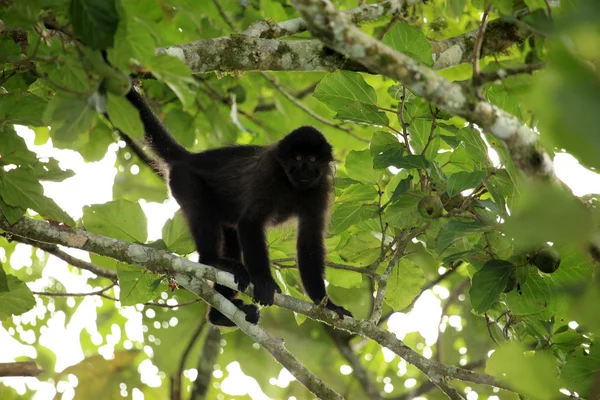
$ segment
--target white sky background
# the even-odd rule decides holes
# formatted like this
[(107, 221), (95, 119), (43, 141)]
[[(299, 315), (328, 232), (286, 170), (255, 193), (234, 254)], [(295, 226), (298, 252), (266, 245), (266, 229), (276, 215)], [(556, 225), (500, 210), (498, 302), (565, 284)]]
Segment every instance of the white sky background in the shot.
[[(117, 144), (112, 144), (103, 160), (93, 163), (85, 163), (80, 155), (74, 151), (54, 149), (51, 145), (51, 140), (43, 146), (35, 146), (33, 142), (35, 134), (27, 128), (16, 126), (18, 134), (24, 138), (30, 150), (34, 151), (41, 157), (53, 157), (59, 160), (61, 168), (75, 170), (76, 176), (59, 183), (43, 182), (45, 194), (53, 199), (76, 220), (82, 216), (82, 206), (112, 201), (112, 188), (116, 171), (115, 165)], [(130, 319), (122, 331), (116, 328), (108, 338), (101, 338), (96, 329), (96, 304), (103, 300), (97, 297), (85, 297), (69, 324), (65, 327), (65, 315), (58, 311), (49, 321), (47, 329), (43, 329), (39, 341), (57, 355), (57, 372), (83, 360), (83, 353), (79, 344), (79, 336), (82, 329), (86, 329), (92, 336), (94, 343), (102, 344), (99, 351), (105, 358), (110, 358), (115, 345), (124, 334), (132, 346), (143, 345), (142, 324), (141, 314), (133, 307), (124, 307), (121, 313)], [(442, 329), (461, 329), (460, 316), (444, 317), (441, 321), (441, 301), (449, 296), (448, 289), (437, 286), (422, 295), (409, 314), (396, 313), (389, 319), (388, 326), (401, 340), (410, 332), (418, 332), (425, 338), (426, 346), (421, 350), (425, 356), (432, 356), (431, 346), (436, 342), (440, 321)], [(555, 157), (556, 174), (579, 196), (590, 193), (600, 193), (600, 175), (585, 169), (571, 156), (563, 153)], [(51, 256), (40, 280), (28, 284), (32, 290), (43, 290), (49, 282), (48, 277), (54, 277), (64, 284), (66, 292), (85, 292), (95, 290), (85, 282), (92, 275), (86, 271), (78, 276), (69, 273), (66, 263)], [(247, 393), (255, 400), (267, 399), (254, 379), (244, 376), (236, 362), (222, 368), (227, 371), (227, 377), (222, 383), (221, 388), (225, 393), (240, 395)], [(148, 241), (160, 238), (163, 224), (179, 208), (172, 198), (163, 204), (140, 202), (148, 219)], [(0, 326), (0, 362), (11, 362), (18, 356), (37, 357), (33, 346), (24, 345), (13, 339), (5, 329)], [(7, 378), (2, 381), (23, 392), (26, 385), (33, 389), (38, 389), (34, 399), (52, 399), (56, 393), (53, 385), (39, 381), (35, 378)], [(14, 269), (26, 268), (31, 265), (29, 246), (19, 245), (11, 258), (11, 264)], [(157, 369), (149, 362), (144, 362), (140, 367), (143, 382), (152, 386), (160, 385)], [(39, 303), (34, 309), (17, 318), (23, 321), (31, 321), (47, 312), (45, 307)], [(59, 384), (59, 391), (63, 393), (63, 399), (72, 399), (77, 380), (72, 376), (68, 384)], [(287, 371), (282, 371), (279, 377), (273, 377), (270, 383), (286, 387), (292, 377)], [(16, 332), (25, 343), (35, 343), (33, 331), (25, 332), (21, 329)], [(90, 260), (85, 251), (68, 251), (81, 258)], [(384, 351), (385, 361), (391, 361), (395, 355), (388, 351)], [(144, 398), (140, 391), (127, 394), (136, 399)], [(400, 372), (406, 371), (406, 364), (398, 358)], [(351, 374), (351, 368), (345, 365), (340, 372), (344, 374)], [(477, 393), (467, 393), (468, 400), (477, 399)], [(389, 393), (393, 388), (388, 384), (383, 389)], [(216, 376), (223, 376), (224, 371), (215, 371)], [(191, 370), (187, 374), (194, 377), (197, 371)], [(0, 261), (6, 256), (0, 248)], [(404, 384), (408, 387), (415, 384), (409, 380)], [(143, 348), (150, 353), (149, 346)]]

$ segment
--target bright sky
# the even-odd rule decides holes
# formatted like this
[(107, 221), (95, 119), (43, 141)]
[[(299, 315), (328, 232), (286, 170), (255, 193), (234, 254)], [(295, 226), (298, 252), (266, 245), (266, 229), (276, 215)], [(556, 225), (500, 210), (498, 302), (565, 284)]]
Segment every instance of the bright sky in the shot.
[[(29, 149), (34, 151), (41, 157), (53, 157), (59, 160), (61, 168), (74, 170), (77, 175), (60, 183), (44, 182), (45, 194), (53, 199), (75, 219), (82, 217), (82, 206), (112, 201), (112, 186), (116, 173), (115, 164), (117, 144), (112, 144), (104, 160), (86, 164), (77, 152), (52, 148), (51, 141), (42, 146), (34, 146), (34, 131), (17, 126), (17, 132), (25, 139)], [(122, 333), (120, 326), (115, 328), (112, 334), (104, 339), (96, 330), (96, 306), (105, 300), (95, 297), (85, 297), (69, 324), (65, 327), (65, 314), (59, 311), (49, 321), (47, 328), (43, 328), (39, 341), (57, 355), (56, 371), (60, 371), (83, 360), (83, 353), (79, 344), (80, 331), (84, 329), (91, 334), (95, 344), (101, 345), (99, 353), (109, 359), (122, 334), (126, 336), (128, 346), (138, 346), (151, 355), (150, 346), (144, 346), (142, 330), (142, 314), (134, 307), (123, 307), (121, 313), (129, 319)], [(439, 285), (423, 294), (410, 313), (395, 313), (388, 321), (389, 329), (402, 339), (410, 332), (418, 332), (424, 337), (426, 346), (421, 350), (426, 357), (430, 357), (438, 334), (438, 329), (462, 329), (460, 316), (441, 316), (441, 301), (449, 296), (449, 291)], [(574, 158), (567, 154), (558, 154), (555, 159), (556, 174), (570, 186), (576, 195), (600, 192), (600, 175), (582, 168)], [(64, 284), (66, 292), (83, 292), (95, 290), (85, 282), (92, 274), (85, 271), (79, 276), (69, 273), (65, 262), (52, 256), (43, 271), (43, 278), (27, 285), (33, 290), (44, 290), (51, 276)], [(226, 393), (233, 395), (249, 394), (255, 400), (270, 399), (261, 391), (257, 381), (243, 374), (238, 363), (234, 362), (224, 368), (228, 373), (220, 388)], [(140, 202), (148, 218), (148, 241), (160, 238), (163, 224), (179, 207), (171, 198), (163, 204)], [(17, 342), (4, 328), (0, 326), (0, 362), (9, 362), (20, 356), (36, 357), (35, 347)], [(34, 400), (51, 399), (57, 394), (54, 385), (31, 378), (7, 378), (2, 382), (18, 389), (23, 394), (26, 385), (32, 389), (37, 389)], [(29, 246), (19, 245), (9, 261), (14, 269), (31, 267)], [(158, 370), (151, 362), (142, 362), (139, 369), (144, 383), (153, 386), (160, 385)], [(39, 302), (34, 309), (19, 317), (15, 317), (17, 321), (29, 322), (42, 317), (49, 310)], [(62, 399), (71, 399), (78, 380), (72, 375), (67, 382), (59, 383), (59, 392), (63, 393)], [(271, 379), (271, 384), (286, 387), (293, 378), (283, 369), (280, 375)], [(34, 331), (25, 331), (20, 327), (16, 332), (24, 343), (35, 343)], [(86, 252), (68, 250), (71, 254), (89, 260)], [(384, 349), (384, 357), (389, 363), (395, 356), (392, 352)], [(398, 358), (400, 374), (406, 373), (406, 363)], [(143, 394), (134, 390), (131, 394), (134, 399), (143, 399)], [(353, 370), (348, 366), (343, 366), (340, 372), (348, 375)], [(474, 391), (466, 394), (468, 400), (478, 399)], [(186, 371), (186, 376), (195, 378), (197, 370)], [(4, 250), (0, 248), (0, 261), (6, 261)], [(390, 384), (386, 384), (383, 389), (390, 393), (393, 389)], [(224, 371), (215, 371), (215, 377), (224, 377)], [(407, 379), (405, 386), (410, 387), (417, 383)]]

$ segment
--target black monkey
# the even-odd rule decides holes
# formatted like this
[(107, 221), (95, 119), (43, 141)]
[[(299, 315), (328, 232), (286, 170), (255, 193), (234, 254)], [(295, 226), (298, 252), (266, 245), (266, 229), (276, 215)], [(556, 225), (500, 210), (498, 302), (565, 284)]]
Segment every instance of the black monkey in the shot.
[[(326, 299), (325, 306), (342, 317), (353, 314), (328, 299), (323, 277), (325, 257), (324, 237), (327, 221), (327, 212), (333, 188), (332, 148), (320, 131), (308, 126), (298, 128), (273, 145), (267, 146), (246, 145), (225, 147), (197, 153), (190, 153), (172, 137), (144, 100), (135, 87), (125, 96), (139, 111), (145, 130), (145, 136), (153, 150), (164, 163), (169, 186), (185, 217), (199, 253), (199, 261), (232, 273), (241, 291), (251, 282), (254, 286), (254, 298), (259, 304), (272, 306), (275, 292), (281, 292), (271, 273), (265, 231), (267, 226), (281, 223), (293, 217), (298, 218), (297, 262), (305, 291), (316, 305)], [(249, 322), (257, 323), (259, 315), (258, 308), (235, 298), (237, 291), (215, 284), (216, 289), (244, 312)], [(208, 315), (209, 321), (216, 325), (230, 326), (235, 325), (217, 310), (211, 308)]]

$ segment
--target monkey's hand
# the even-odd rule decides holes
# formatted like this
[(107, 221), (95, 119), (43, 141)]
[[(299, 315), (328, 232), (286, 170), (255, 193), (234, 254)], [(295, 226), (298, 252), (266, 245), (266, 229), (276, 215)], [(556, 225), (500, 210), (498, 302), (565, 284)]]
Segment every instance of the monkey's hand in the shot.
[(281, 290), (277, 284), (271, 276), (256, 276), (250, 278), (254, 286), (254, 298), (259, 304), (264, 305), (272, 305), (274, 301), (274, 296), (275, 292), (281, 293)]
[(353, 318), (353, 314), (344, 308), (335, 304), (332, 300), (327, 297), (322, 300), (322, 304), (324, 304), (326, 308), (333, 311), (338, 314), (338, 315), (340, 319), (344, 319), (344, 316), (348, 316)]

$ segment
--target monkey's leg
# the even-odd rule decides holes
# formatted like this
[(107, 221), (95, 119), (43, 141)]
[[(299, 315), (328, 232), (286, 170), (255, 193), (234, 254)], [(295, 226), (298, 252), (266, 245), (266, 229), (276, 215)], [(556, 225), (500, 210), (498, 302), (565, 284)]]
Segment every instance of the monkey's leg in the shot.
[[(219, 262), (225, 262), (231, 259), (230, 267), (235, 268), (243, 268), (244, 270), (240, 274), (247, 273), (244, 266), (241, 263), (241, 250), (238, 239), (237, 232), (232, 228), (223, 228), (223, 247), (222, 252), (223, 256)], [(215, 284), (214, 287), (217, 291), (229, 299), (241, 310), (245, 312), (247, 321), (254, 324), (258, 323), (260, 312), (256, 305), (244, 303), (241, 299), (235, 299), (238, 292), (222, 285)], [(209, 307), (208, 318), (213, 325), (224, 326), (234, 326), (236, 325), (215, 308)]]

